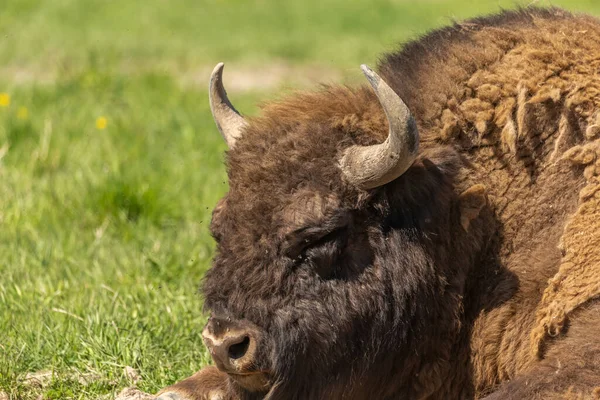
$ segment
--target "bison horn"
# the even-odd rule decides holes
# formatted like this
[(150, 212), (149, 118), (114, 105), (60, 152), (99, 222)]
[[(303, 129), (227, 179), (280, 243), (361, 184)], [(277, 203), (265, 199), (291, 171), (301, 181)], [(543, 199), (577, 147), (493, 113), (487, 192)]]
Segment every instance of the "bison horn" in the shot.
[(363, 189), (369, 189), (378, 187), (392, 181), (402, 175), (413, 163), (417, 154), (419, 143), (419, 134), (415, 120), (407, 106), (402, 100), (379, 75), (365, 65), (361, 65), (361, 69), (371, 85), (387, 117), (389, 125), (389, 133), (387, 138), (383, 143), (369, 146), (352, 146), (346, 150), (340, 161), (340, 167), (347, 180), (354, 185)]
[(224, 64), (219, 62), (214, 69), (211, 75), (209, 86), (209, 96), (210, 106), (214, 121), (225, 140), (229, 148), (233, 148), (236, 141), (241, 137), (241, 133), (243, 129), (247, 124), (243, 117), (238, 113), (229, 100), (223, 85), (222, 77)]

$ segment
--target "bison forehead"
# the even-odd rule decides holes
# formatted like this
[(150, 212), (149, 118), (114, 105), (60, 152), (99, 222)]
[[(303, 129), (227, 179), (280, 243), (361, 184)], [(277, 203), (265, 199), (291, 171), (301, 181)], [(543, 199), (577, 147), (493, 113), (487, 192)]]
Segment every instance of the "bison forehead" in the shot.
[(256, 186), (262, 181), (268, 182), (279, 181), (276, 186), (289, 185), (297, 186), (300, 182), (314, 181), (330, 186), (338, 184), (341, 179), (338, 161), (341, 152), (352, 144), (366, 145), (383, 142), (387, 136), (387, 121), (381, 107), (371, 91), (365, 87), (352, 90), (338, 87), (317, 92), (300, 94), (265, 106), (260, 117), (250, 118), (241, 138), (234, 149), (228, 153), (228, 169), (231, 186)]
[(316, 191), (310, 188), (301, 188), (293, 194), (288, 204), (283, 207), (281, 215), (281, 230), (283, 235), (288, 235), (300, 229), (318, 224), (330, 215), (340, 208), (340, 198), (334, 193), (327, 193), (325, 190), (321, 191)]
[[(368, 195), (344, 182), (338, 163), (339, 155), (349, 146), (355, 144), (370, 144), (382, 141), (387, 133), (385, 118), (377, 102), (366, 102), (367, 92), (342, 90), (339, 95), (348, 99), (343, 106), (325, 97), (323, 93), (314, 93), (295, 100), (268, 106), (260, 118), (250, 119), (242, 137), (228, 153), (227, 162), (230, 189), (225, 206), (218, 214), (227, 216), (228, 221), (235, 222), (236, 230), (248, 224), (248, 231), (269, 236), (277, 227), (302, 225), (312, 219), (316, 219), (328, 209), (344, 206), (352, 206)], [(303, 103), (312, 103), (318, 100), (325, 103), (308, 111)], [(348, 108), (351, 103), (360, 103)]]

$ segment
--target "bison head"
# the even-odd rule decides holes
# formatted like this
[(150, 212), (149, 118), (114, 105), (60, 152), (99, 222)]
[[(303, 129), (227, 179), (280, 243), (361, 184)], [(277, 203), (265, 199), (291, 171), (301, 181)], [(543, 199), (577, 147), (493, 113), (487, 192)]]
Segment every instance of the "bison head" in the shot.
[(217, 367), (230, 375), (230, 384), (244, 398), (301, 399), (420, 397), (434, 389), (461, 339), (462, 304), (466, 275), (478, 256), (483, 240), (476, 229), (466, 230), (461, 220), (460, 190), (456, 184), (464, 164), (455, 150), (422, 138), (419, 151), (419, 135), (415, 119), (399, 95), (369, 67), (361, 67), (372, 88), (362, 87), (355, 89), (328, 87), (317, 93), (300, 94), (264, 107), (262, 116), (246, 120), (229, 102), (222, 83), (223, 64), (218, 65), (211, 76), (210, 101), (214, 118), (229, 147), (227, 157), (229, 192), (214, 209), (211, 230), (218, 245), (212, 269), (207, 272), (203, 285), (206, 309), (211, 315), (203, 334)]

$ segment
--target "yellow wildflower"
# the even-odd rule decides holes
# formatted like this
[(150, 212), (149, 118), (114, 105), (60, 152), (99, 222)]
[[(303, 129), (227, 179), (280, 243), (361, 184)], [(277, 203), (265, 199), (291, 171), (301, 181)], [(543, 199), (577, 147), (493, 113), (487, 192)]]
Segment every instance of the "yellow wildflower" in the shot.
[(108, 122), (107, 118), (103, 116), (101, 116), (96, 119), (96, 128), (100, 130), (104, 130), (107, 126), (107, 122)]
[(17, 118), (20, 120), (27, 120), (29, 115), (29, 111), (26, 107), (22, 106), (18, 108), (17, 113)]
[(10, 104), (10, 95), (6, 93), (0, 93), (0, 107), (8, 107)]

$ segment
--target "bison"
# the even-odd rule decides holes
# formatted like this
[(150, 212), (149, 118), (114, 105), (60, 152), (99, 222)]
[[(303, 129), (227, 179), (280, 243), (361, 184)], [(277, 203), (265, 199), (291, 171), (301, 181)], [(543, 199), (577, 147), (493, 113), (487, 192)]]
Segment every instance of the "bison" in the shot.
[(213, 266), (202, 281), (206, 310), (211, 315), (202, 334), (215, 364), (160, 392), (159, 399), (286, 399), (587, 399), (600, 397), (600, 193), (600, 20), (554, 8), (526, 8), (455, 24), (432, 32), (381, 59), (377, 73), (362, 65), (369, 86), (326, 86), (313, 92), (301, 92), (264, 106), (259, 117), (243, 118), (228, 100), (222, 81), (223, 63), (216, 66), (210, 81), (210, 103), (214, 118), (229, 147), (226, 159), (230, 190), (214, 209), (211, 230), (217, 244)]

